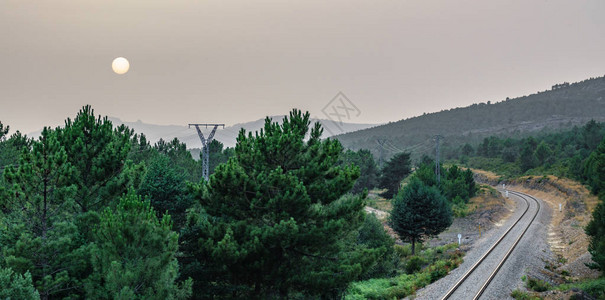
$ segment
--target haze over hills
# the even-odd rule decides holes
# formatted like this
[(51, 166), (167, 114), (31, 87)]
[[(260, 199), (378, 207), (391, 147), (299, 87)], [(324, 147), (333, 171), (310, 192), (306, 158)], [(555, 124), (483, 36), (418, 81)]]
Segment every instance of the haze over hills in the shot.
[[(168, 141), (177, 138), (186, 144), (189, 149), (202, 147), (197, 132), (194, 127), (189, 128), (185, 125), (161, 125), (145, 123), (141, 121), (133, 122), (125, 122), (117, 118), (110, 117), (109, 119), (116, 125), (124, 124), (138, 133), (144, 133), (147, 138), (152, 144), (158, 141), (160, 138)], [(235, 124), (231, 126), (219, 127), (215, 135), (215, 139), (223, 143), (225, 147), (235, 147), (237, 135), (242, 127), (248, 132), (254, 132), (260, 130), (264, 125), (264, 118), (249, 122)], [(321, 119), (312, 119), (312, 124), (319, 121), (324, 128), (324, 132), (323, 137), (328, 137), (336, 134), (369, 128), (378, 125), (376, 124), (342, 123), (337, 124), (331, 120)], [(208, 137), (212, 128), (207, 128), (201, 127), (205, 137)], [(284, 116), (272, 116), (271, 119), (280, 123)]]
[(504, 137), (523, 136), (543, 131), (554, 131), (584, 124), (592, 119), (605, 122), (605, 77), (598, 77), (571, 84), (567, 83), (553, 85), (551, 90), (544, 91), (495, 103), (481, 103), (462, 108), (456, 108), (427, 114), (358, 131), (342, 134), (335, 137), (346, 147), (354, 150), (363, 148), (372, 150), (375, 155), (380, 155), (377, 140), (385, 140), (383, 152), (386, 157), (401, 151), (410, 151), (416, 155), (433, 152), (435, 143), (432, 138), (437, 135), (444, 136), (443, 147), (456, 146), (466, 142), (477, 143), (485, 137), (494, 135)]

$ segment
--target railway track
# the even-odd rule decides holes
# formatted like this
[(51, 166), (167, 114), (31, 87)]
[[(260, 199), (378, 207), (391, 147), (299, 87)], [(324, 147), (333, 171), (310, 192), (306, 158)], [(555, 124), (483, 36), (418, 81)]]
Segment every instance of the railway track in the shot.
[[(496, 248), (507, 246), (501, 242), (506, 238), (507, 238), (513, 229), (519, 226), (525, 226), (514, 242), (499, 261), (497, 265), (478, 290), (474, 294), (472, 300), (479, 299), (516, 247), (536, 218), (541, 208), (540, 202), (535, 198), (526, 194), (509, 190), (509, 193), (518, 196), (526, 202), (527, 206), (522, 214), (508, 229), (486, 252), (450, 289), (441, 299), (443, 300), (450, 299), (455, 292), (459, 289), (476, 270), (491, 255)], [(530, 210), (530, 200), (533, 200), (537, 204), (537, 208), (533, 214), (527, 214)], [(525, 218), (531, 218), (525, 225), (525, 222), (519, 223)], [(464, 297), (469, 299), (471, 297)]]

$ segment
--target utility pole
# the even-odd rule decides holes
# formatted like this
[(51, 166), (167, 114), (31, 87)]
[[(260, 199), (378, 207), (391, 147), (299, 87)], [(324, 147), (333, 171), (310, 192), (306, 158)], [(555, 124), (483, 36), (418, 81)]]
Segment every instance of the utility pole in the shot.
[(437, 182), (439, 185), (440, 181), (440, 169), (440, 152), (439, 143), (441, 138), (444, 138), (440, 135), (435, 135), (437, 136), (434, 136), (436, 143), (436, 164), (435, 168), (436, 168), (435, 174), (436, 172)]
[[(203, 177), (207, 182), (209, 179), (209, 145), (213, 138), (218, 127), (222, 126), (224, 130), (224, 124), (189, 124), (189, 128), (194, 125), (200, 138), (202, 144), (203, 160)], [(208, 126), (214, 126), (210, 134), (206, 140), (203, 134), (199, 127), (200, 126), (204, 126), (208, 129)]]
[(386, 139), (377, 139), (376, 142), (378, 143), (379, 147), (379, 166), (381, 169), (384, 161), (384, 146), (386, 142)]

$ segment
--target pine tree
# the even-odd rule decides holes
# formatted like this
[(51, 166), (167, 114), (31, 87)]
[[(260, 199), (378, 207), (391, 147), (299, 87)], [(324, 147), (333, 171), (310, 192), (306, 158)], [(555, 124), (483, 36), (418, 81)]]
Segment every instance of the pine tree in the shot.
[(0, 243), (6, 265), (20, 273), (31, 272), (34, 283), (43, 299), (58, 297), (64, 297), (75, 291), (79, 285), (78, 274), (82, 272), (82, 265), (73, 263), (83, 256), (81, 246), (77, 241), (77, 231), (73, 221), (75, 186), (69, 182), (74, 169), (67, 160), (67, 154), (57, 140), (55, 131), (45, 128), (39, 140), (34, 142), (31, 151), (23, 154), (18, 168), (8, 167), (5, 174), (6, 180), (9, 184), (9, 211), (6, 218), (6, 225), (0, 228)]
[(166, 214), (159, 220), (149, 201), (142, 201), (140, 196), (136, 195), (134, 191), (130, 190), (127, 195), (123, 196), (115, 209), (106, 208), (101, 217), (100, 223), (95, 231), (95, 244), (92, 251), (92, 257), (94, 272), (87, 282), (86, 289), (88, 298), (101, 299), (185, 299), (191, 296), (191, 279), (177, 285), (175, 281), (178, 275), (178, 264), (175, 256), (178, 249), (178, 235), (171, 230), (172, 226), (170, 216)]
[(412, 178), (405, 188), (398, 193), (393, 202), (393, 208), (390, 217), (389, 222), (394, 231), (397, 232), (401, 239), (412, 243), (412, 254), (414, 254), (415, 246), (416, 242), (422, 242), (424, 238), (436, 235), (440, 233), (451, 225), (452, 221), (452, 213), (447, 201), (437, 188), (424, 185), (418, 178)]
[(596, 196), (604, 192), (605, 192), (605, 139), (603, 139), (595, 151), (592, 152), (589, 157), (586, 161), (584, 167), (584, 175), (588, 184), (591, 188), (591, 190)]
[(379, 187), (386, 189), (381, 195), (387, 198), (391, 198), (400, 190), (401, 181), (411, 173), (410, 153), (403, 152), (394, 155), (386, 164), (382, 170), (382, 173), (380, 178)]
[(196, 182), (200, 180), (202, 176), (202, 168), (200, 162), (195, 161), (189, 151), (188, 151), (185, 143), (181, 143), (176, 137), (172, 141), (168, 142), (161, 139), (153, 146), (159, 153), (164, 155), (170, 159), (171, 165), (184, 175), (186, 179), (192, 182)]
[(17, 132), (13, 134), (7, 139), (5, 135), (4, 139), (0, 139), (0, 176), (6, 167), (12, 165), (17, 165), (20, 157), (23, 152), (31, 150), (31, 140), (26, 136), (17, 131)]
[(127, 159), (131, 160), (134, 164), (138, 164), (144, 162), (150, 161), (158, 154), (156, 150), (151, 146), (145, 135), (141, 133), (142, 134), (136, 134), (132, 137), (130, 151), (128, 155)]
[(376, 259), (374, 263), (362, 274), (362, 278), (366, 279), (389, 276), (394, 274), (396, 270), (396, 266), (399, 260), (398, 256), (394, 255), (394, 239), (388, 234), (380, 220), (373, 214), (367, 214), (358, 232), (357, 243), (371, 249), (379, 250), (378, 255), (379, 259)]
[(338, 141), (329, 139), (321, 140), (322, 128), (317, 122), (306, 139), (310, 123), (310, 115), (294, 109), (281, 125), (266, 118), (264, 128), (254, 136), (242, 130), (238, 137), (234, 156), (226, 163), (217, 167), (207, 187), (200, 186), (199, 198), (205, 212), (198, 211), (191, 219), (190, 232), (184, 242), (189, 249), (193, 249), (195, 258), (190, 264), (215, 273), (204, 275), (213, 282), (196, 287), (196, 297), (204, 293), (221, 294), (226, 297), (238, 298), (265, 298), (286, 297), (296, 292), (315, 297), (321, 295), (334, 297), (344, 290), (350, 281), (354, 280), (377, 259), (378, 251), (355, 249), (357, 229), (364, 216), (362, 196), (343, 196), (350, 190), (359, 174), (358, 168), (337, 164), (343, 149)]
[(174, 167), (170, 164), (170, 160), (164, 155), (158, 155), (151, 161), (143, 180), (138, 190), (138, 194), (148, 198), (155, 210), (159, 213), (159, 218), (165, 213), (169, 213), (174, 221), (174, 229), (181, 228), (185, 222), (185, 216), (186, 210), (192, 205), (193, 200), (190, 194), (187, 190), (186, 182), (183, 174), (176, 171)]
[(540, 166), (543, 166), (547, 164), (551, 164), (553, 161), (553, 152), (551, 148), (543, 141), (537, 146), (534, 155), (536, 157), (537, 161)]
[(77, 187), (77, 193), (75, 197), (75, 202), (83, 212), (91, 210), (101, 210), (126, 191), (128, 185), (135, 181), (140, 180), (140, 169), (125, 162), (130, 150), (132, 131), (123, 125), (115, 129), (112, 124), (107, 118), (95, 117), (93, 109), (89, 106), (85, 106), (77, 115), (74, 120), (67, 119), (64, 128), (58, 128), (58, 140), (65, 149), (69, 163), (75, 168), (70, 179)]
[(587, 226), (585, 230), (587, 235), (589, 236), (590, 241), (588, 249), (592, 256), (592, 259), (595, 263), (589, 266), (602, 271), (605, 270), (605, 204), (602, 196), (592, 215), (592, 219)]
[(531, 137), (526, 139), (525, 139), (521, 148), (521, 152), (519, 158), (520, 167), (522, 172), (526, 172), (526, 171), (535, 167), (536, 164), (535, 150), (537, 146), (536, 140)]
[(586, 232), (590, 239), (589, 251), (592, 255), (592, 260), (596, 263), (591, 266), (602, 271), (605, 270), (605, 184), (605, 139), (603, 139), (595, 151), (590, 156), (586, 163), (586, 172), (585, 174), (592, 189), (593, 193), (598, 194), (600, 200), (592, 215), (592, 219), (586, 227)]
[(378, 182), (378, 170), (377, 165), (371, 152), (365, 149), (361, 149), (357, 151), (347, 150), (342, 154), (342, 164), (349, 165), (357, 165), (360, 169), (360, 177), (356, 180), (355, 184), (351, 190), (352, 193), (360, 193), (365, 189), (369, 190), (377, 186)]
[(461, 153), (465, 156), (471, 156), (474, 152), (474, 148), (468, 143), (467, 143), (462, 147)]
[(602, 128), (604, 124), (598, 123), (594, 120), (590, 120), (582, 129), (581, 136), (583, 142), (583, 146), (587, 149), (592, 150), (596, 149), (600, 142), (603, 138)]
[(9, 131), (10, 127), (11, 126), (5, 126), (0, 120), (0, 142), (4, 140)]
[(27, 271), (24, 275), (16, 274), (11, 268), (0, 268), (0, 299), (4, 299), (35, 300), (40, 299), (40, 295), (33, 286), (31, 274)]

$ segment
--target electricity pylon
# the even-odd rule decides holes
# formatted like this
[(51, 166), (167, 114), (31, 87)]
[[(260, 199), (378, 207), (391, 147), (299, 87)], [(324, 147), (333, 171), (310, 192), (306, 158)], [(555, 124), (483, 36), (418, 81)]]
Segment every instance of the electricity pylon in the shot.
[[(207, 182), (209, 179), (209, 145), (213, 138), (218, 127), (222, 126), (224, 130), (224, 124), (189, 124), (189, 128), (194, 125), (200, 138), (202, 144), (203, 160), (203, 177)], [(214, 126), (210, 134), (206, 140), (203, 134), (199, 127), (200, 126), (204, 126), (208, 129), (208, 126)]]
[(378, 164), (381, 169), (384, 162), (384, 146), (387, 140), (385, 139), (377, 139), (376, 141), (379, 146), (379, 152), (380, 150), (379, 158), (379, 162)]
[(437, 181), (438, 185), (440, 182), (441, 172), (440, 163), (440, 154), (439, 143), (441, 138), (443, 138), (443, 136), (439, 135), (435, 135), (437, 136), (434, 136), (436, 143), (436, 164), (435, 168), (436, 168), (435, 174), (436, 173)]

